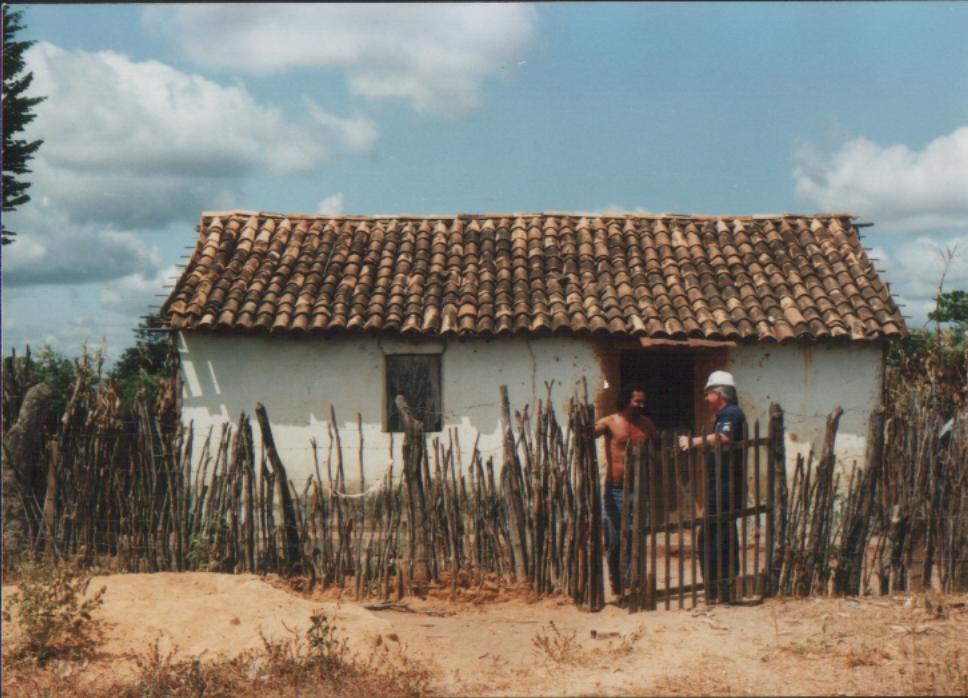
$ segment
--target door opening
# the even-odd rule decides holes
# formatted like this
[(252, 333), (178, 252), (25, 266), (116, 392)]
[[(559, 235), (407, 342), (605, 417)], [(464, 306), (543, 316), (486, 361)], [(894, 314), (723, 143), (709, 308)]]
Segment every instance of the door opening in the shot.
[[(646, 390), (646, 413), (663, 435), (663, 443), (668, 443), (672, 432), (690, 433), (695, 425), (695, 356), (693, 352), (673, 349), (652, 349), (647, 351), (626, 352), (621, 355), (621, 390), (633, 383), (641, 384)], [(657, 490), (657, 509), (654, 513), (655, 520), (666, 523), (678, 519), (677, 512), (681, 511), (688, 498), (686, 494), (687, 473), (675, 473), (675, 478), (665, 482)]]
[(660, 431), (672, 430), (689, 432), (694, 426), (695, 404), (694, 357), (692, 351), (672, 350), (650, 350), (623, 353), (621, 357), (621, 390), (633, 383), (642, 384), (646, 391), (646, 412)]

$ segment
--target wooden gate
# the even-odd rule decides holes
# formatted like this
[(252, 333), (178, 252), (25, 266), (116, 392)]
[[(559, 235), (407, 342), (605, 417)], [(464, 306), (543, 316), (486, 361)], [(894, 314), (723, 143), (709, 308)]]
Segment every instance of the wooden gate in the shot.
[(701, 593), (708, 601), (707, 578), (719, 582), (711, 585), (719, 600), (741, 600), (769, 596), (773, 591), (775, 530), (775, 485), (777, 476), (785, 477), (782, 412), (774, 404), (767, 433), (763, 435), (757, 420), (742, 440), (726, 445), (705, 445), (682, 452), (677, 446), (678, 433), (664, 432), (660, 444), (650, 443), (628, 455), (622, 501), (628, 502), (621, 532), (620, 567), (628, 574), (619, 576), (619, 592), (630, 612), (655, 609), (662, 603), (666, 609), (696, 606)]

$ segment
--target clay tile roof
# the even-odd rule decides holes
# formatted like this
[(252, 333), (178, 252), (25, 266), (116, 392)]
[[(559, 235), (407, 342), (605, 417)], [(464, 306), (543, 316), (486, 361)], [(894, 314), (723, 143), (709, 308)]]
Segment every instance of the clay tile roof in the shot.
[(202, 215), (195, 251), (161, 310), (167, 328), (273, 333), (339, 332), (395, 332), (410, 336), (491, 336), (509, 334), (577, 333), (610, 336), (748, 341), (848, 338), (858, 340), (895, 338), (906, 334), (903, 316), (866, 255), (850, 214), (831, 214), (742, 217), (628, 214), (525, 213), (502, 215), (414, 216), (339, 216), (228, 212)]

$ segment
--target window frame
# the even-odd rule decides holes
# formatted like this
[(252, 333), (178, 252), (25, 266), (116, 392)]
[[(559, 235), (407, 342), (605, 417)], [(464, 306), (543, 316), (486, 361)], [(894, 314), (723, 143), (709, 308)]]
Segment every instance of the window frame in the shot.
[[(435, 421), (424, 419), (424, 431), (430, 433), (439, 433), (444, 430), (443, 407), (444, 400), (442, 375), (443, 369), (442, 352), (402, 351), (384, 354), (383, 399), (383, 433), (404, 433), (403, 428), (393, 429), (392, 415), (395, 408), (393, 404), (396, 396), (390, 394), (391, 363), (406, 359), (429, 360), (431, 364), (431, 391), (435, 391), (434, 397), (436, 405)], [(420, 420), (423, 409), (415, 410)]]

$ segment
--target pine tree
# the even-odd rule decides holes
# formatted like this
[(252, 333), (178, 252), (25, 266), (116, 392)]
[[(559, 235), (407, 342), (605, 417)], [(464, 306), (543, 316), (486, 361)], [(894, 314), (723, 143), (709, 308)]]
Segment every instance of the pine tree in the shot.
[[(24, 27), (20, 22), (22, 12), (10, 10), (5, 3), (2, 8), (3, 20), (3, 77), (2, 100), (3, 140), (3, 213), (8, 213), (31, 199), (26, 192), (31, 183), (17, 179), (16, 175), (23, 175), (29, 173), (28, 163), (42, 144), (42, 140), (28, 141), (15, 138), (36, 116), (30, 110), (45, 97), (27, 97), (26, 93), (33, 79), (32, 73), (22, 74), (25, 67), (23, 54), (35, 42), (29, 41), (16, 41), (15, 34)], [(2, 226), (2, 245), (12, 242), (16, 233)]]

